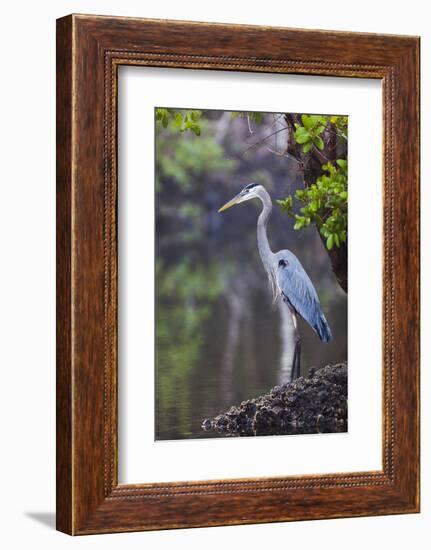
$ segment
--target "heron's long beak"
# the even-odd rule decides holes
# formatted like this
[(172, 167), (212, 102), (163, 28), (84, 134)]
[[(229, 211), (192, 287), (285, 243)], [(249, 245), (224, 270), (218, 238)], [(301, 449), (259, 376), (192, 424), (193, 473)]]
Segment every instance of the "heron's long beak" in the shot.
[(241, 197), (241, 193), (239, 193), (239, 194), (229, 201), (218, 210), (219, 213), (237, 204), (239, 200)]

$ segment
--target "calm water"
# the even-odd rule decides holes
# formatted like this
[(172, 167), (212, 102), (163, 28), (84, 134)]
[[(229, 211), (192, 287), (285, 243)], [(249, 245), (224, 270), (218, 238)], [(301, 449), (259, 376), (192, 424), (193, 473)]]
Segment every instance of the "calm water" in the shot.
[[(273, 385), (285, 382), (292, 355), (289, 334), (292, 327), (285, 304), (272, 305), (265, 274), (256, 250), (253, 237), (245, 249), (242, 240), (231, 240), (227, 248), (216, 242), (211, 250), (169, 244), (159, 249), (157, 262), (156, 357), (156, 440), (188, 438), (221, 437), (217, 434), (204, 432), (201, 427), (202, 421), (223, 412), (232, 405), (267, 392)], [(302, 320), (300, 326), (302, 337), (302, 373), (306, 374), (310, 366), (319, 366), (347, 359), (347, 300), (332, 275), (326, 255), (313, 256), (312, 249), (308, 245), (308, 271), (318, 290), (324, 311), (334, 333), (334, 340), (328, 344), (321, 343), (313, 331)], [(318, 249), (322, 245), (317, 237), (315, 245)], [(304, 263), (304, 259), (295, 251)]]

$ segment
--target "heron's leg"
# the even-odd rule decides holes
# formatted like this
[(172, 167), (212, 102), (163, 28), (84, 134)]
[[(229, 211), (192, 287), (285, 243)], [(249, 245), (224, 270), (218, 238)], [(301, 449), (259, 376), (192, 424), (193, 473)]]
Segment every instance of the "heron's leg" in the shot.
[(301, 339), (299, 334), (295, 344), (296, 356), (296, 369), (295, 378), (299, 378), (300, 374), (300, 369), (301, 349)]
[(296, 372), (297, 372), (298, 354), (298, 348), (296, 342), (295, 345), (293, 359), (291, 373), (291, 382), (297, 377)]
[(301, 338), (298, 330), (296, 313), (292, 309), (291, 311), (294, 330), (295, 345), (292, 366), (291, 381), (292, 381), (300, 376), (300, 366), (301, 344)]
[(292, 365), (291, 380), (292, 381), (300, 376), (300, 366), (301, 344), (301, 340), (299, 337), (295, 342), (294, 354), (293, 359)]

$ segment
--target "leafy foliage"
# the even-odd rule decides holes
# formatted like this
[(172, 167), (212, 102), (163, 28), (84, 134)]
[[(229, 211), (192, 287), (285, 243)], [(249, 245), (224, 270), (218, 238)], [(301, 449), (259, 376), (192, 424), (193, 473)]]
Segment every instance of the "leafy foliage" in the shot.
[(294, 197), (301, 205), (299, 214), (294, 212), (292, 194), (285, 199), (277, 201), (283, 211), (295, 218), (296, 222), (294, 228), (297, 230), (308, 227), (311, 223), (315, 223), (326, 241), (326, 245), (329, 251), (335, 246), (339, 247), (347, 241), (347, 202), (348, 198), (347, 185), (347, 161), (343, 159), (338, 159), (335, 164), (327, 163), (322, 167), (326, 173), (319, 177), (316, 182), (305, 189), (296, 190)]
[(302, 145), (303, 153), (309, 153), (314, 144), (321, 152), (326, 147), (323, 138), (325, 130), (335, 133), (341, 139), (347, 140), (347, 123), (348, 118), (345, 116), (333, 116), (309, 115), (303, 114), (301, 117), (302, 126), (296, 122), (295, 127), (294, 138), (297, 143)]
[(308, 115), (303, 114), (301, 118), (302, 124), (295, 124), (294, 138), (297, 143), (302, 145), (304, 154), (305, 153), (309, 152), (314, 144), (319, 150), (324, 150), (324, 142), (321, 136), (325, 129), (328, 121), (326, 116)]
[(347, 141), (348, 129), (348, 117), (346, 116), (342, 116), (337, 115), (329, 117), (329, 121), (332, 125), (338, 136)]
[(238, 118), (242, 118), (247, 115), (249, 119), (257, 124), (261, 124), (263, 120), (264, 116), (264, 113), (260, 112), (253, 112), (233, 111), (232, 113), (232, 117), (233, 119)]
[[(295, 193), (278, 202), (282, 210), (295, 219), (295, 229), (297, 230), (305, 228), (314, 223), (325, 240), (327, 249), (331, 250), (334, 246), (339, 247), (347, 241), (347, 201), (348, 197), (347, 184), (347, 159), (339, 158), (333, 161), (329, 161), (322, 165), (323, 174), (313, 183), (309, 183), (305, 189), (299, 189)], [(310, 155), (314, 155), (314, 158), (326, 159), (324, 152), (331, 151), (331, 137), (336, 139), (338, 143), (347, 141), (348, 129), (348, 116), (332, 116), (310, 115), (302, 114), (301, 119), (301, 124), (295, 122), (293, 135), (295, 142), (302, 147), (303, 160), (306, 164)], [(300, 203), (299, 213), (294, 212), (294, 199)]]
[(202, 115), (202, 111), (198, 110), (177, 110), (169, 108), (156, 108), (156, 121), (162, 124), (163, 128), (167, 128), (170, 122), (172, 122), (175, 128), (181, 132), (184, 132), (188, 130), (192, 131), (195, 135), (199, 136), (201, 133), (201, 125), (200, 123)]

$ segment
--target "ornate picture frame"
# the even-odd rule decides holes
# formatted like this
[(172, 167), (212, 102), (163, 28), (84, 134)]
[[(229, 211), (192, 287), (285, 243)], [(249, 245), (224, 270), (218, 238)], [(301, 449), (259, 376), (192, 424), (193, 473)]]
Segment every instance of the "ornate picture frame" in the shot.
[[(78, 15), (71, 15), (57, 20), (57, 529), (71, 535), (83, 534), (406, 513), (419, 512), (419, 37), (400, 36)], [(363, 78), (381, 79), (383, 92), (383, 336), (383, 408), (382, 471), (317, 474), (271, 478), (151, 483), (132, 485), (118, 484), (117, 287), (117, 74), (120, 65)]]

